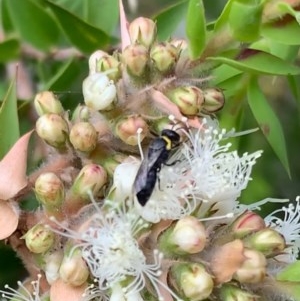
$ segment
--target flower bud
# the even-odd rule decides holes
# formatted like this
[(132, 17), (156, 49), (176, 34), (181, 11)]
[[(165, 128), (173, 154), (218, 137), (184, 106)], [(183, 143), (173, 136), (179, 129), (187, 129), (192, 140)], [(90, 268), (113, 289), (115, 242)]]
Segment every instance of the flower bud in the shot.
[(75, 124), (74, 124), (72, 128), (71, 129), (69, 138), (71, 143), (75, 149), (84, 152), (89, 152), (95, 149), (97, 142), (98, 136), (96, 131), (94, 127), (91, 123), (87, 122), (79, 122)]
[(139, 17), (132, 21), (129, 25), (129, 30), (128, 28), (130, 39), (132, 44), (141, 44), (148, 48), (151, 46), (155, 39), (157, 30), (155, 22), (150, 19), (141, 17)]
[(204, 227), (202, 223), (196, 218), (192, 216), (186, 216), (176, 222), (175, 227), (171, 228), (161, 235), (160, 240), (163, 245), (163, 249), (167, 249), (167, 253), (183, 254), (194, 254), (200, 252), (204, 249), (206, 242), (206, 232)]
[(257, 214), (251, 211), (246, 211), (241, 215), (231, 224), (231, 228), (233, 233), (236, 238), (241, 238), (251, 233), (256, 232), (266, 227), (264, 220), (264, 219)]
[(96, 51), (90, 55), (88, 65), (89, 63), (89, 73), (90, 75), (98, 72), (97, 69), (97, 65), (99, 60), (103, 57), (108, 55), (107, 53), (101, 50), (98, 50)]
[(72, 121), (75, 122), (84, 121), (88, 121), (90, 117), (90, 111), (88, 107), (84, 105), (78, 105), (73, 112), (72, 117)]
[(167, 96), (168, 96), (171, 101), (176, 104), (183, 115), (194, 115), (198, 114), (201, 110), (203, 106), (204, 102), (204, 98), (202, 90), (194, 86), (188, 86), (184, 87), (180, 87), (168, 92)]
[(56, 281), (60, 276), (59, 275), (59, 270), (63, 257), (63, 252), (60, 250), (58, 250), (50, 254), (46, 254), (45, 257), (45, 269), (44, 267), (45, 275), (47, 280), (50, 285)]
[(222, 109), (225, 103), (225, 97), (223, 93), (220, 89), (214, 88), (210, 88), (212, 89), (206, 89), (203, 91), (204, 97), (203, 111), (209, 113), (214, 113)]
[(257, 301), (261, 299), (261, 297), (254, 295), (235, 286), (231, 285), (223, 285), (220, 290), (221, 294), (221, 300), (224, 301)]
[(57, 175), (51, 172), (47, 172), (49, 173), (44, 173), (39, 176), (36, 180), (34, 189), (37, 199), (47, 208), (51, 210), (52, 209), (54, 210), (59, 208), (61, 205), (64, 199), (65, 194), (64, 187), (63, 183)]
[(116, 98), (117, 94), (116, 87), (113, 82), (114, 81), (109, 80), (108, 76), (104, 73), (96, 73), (90, 75), (86, 78), (84, 80), (82, 84), (83, 95), (85, 104), (90, 108), (96, 110), (107, 110), (111, 108), (113, 102)]
[(176, 47), (176, 48), (178, 52), (179, 54), (179, 52), (188, 48), (188, 44), (186, 40), (182, 39), (173, 39), (169, 42), (175, 47)]
[(183, 293), (185, 297), (186, 297), (190, 300), (197, 301), (203, 300), (209, 297), (214, 287), (214, 283), (210, 274), (206, 272), (205, 268), (200, 264), (196, 263), (190, 264), (176, 264), (171, 268), (171, 272), (174, 277), (178, 286)]
[(128, 45), (123, 51), (122, 56), (122, 60), (127, 69), (127, 72), (131, 75), (135, 77), (138, 77), (144, 74), (147, 69), (147, 65), (149, 57), (148, 52), (148, 50), (142, 45)]
[(49, 228), (42, 224), (38, 224), (33, 227), (22, 237), (25, 241), (27, 247), (31, 252), (39, 254), (48, 251), (53, 245), (55, 241), (55, 236), (54, 234)]
[(59, 274), (62, 280), (67, 283), (73, 286), (79, 286), (83, 284), (87, 281), (89, 274), (89, 270), (86, 264), (81, 255), (81, 251), (79, 249), (75, 249), (75, 250), (71, 248), (71, 249), (67, 255), (66, 253), (63, 259), (59, 270)]
[(54, 114), (45, 114), (40, 117), (39, 118), (36, 123), (36, 130), (38, 135), (47, 143), (52, 146), (56, 148), (60, 148), (64, 147), (68, 137), (68, 125), (66, 121), (60, 115)]
[(258, 283), (262, 281), (265, 277), (266, 273), (266, 268), (267, 262), (265, 257), (262, 253), (255, 250), (247, 249), (245, 249), (244, 252), (245, 259), (243, 263), (234, 274), (234, 278), (239, 281), (243, 283)]
[(144, 139), (148, 132), (148, 126), (144, 119), (142, 117), (138, 116), (130, 116), (128, 117), (123, 119), (118, 122), (116, 126), (115, 133), (122, 141), (129, 145), (130, 145), (134, 146), (138, 144), (138, 129), (142, 129), (141, 133), (139, 134), (140, 136), (140, 142)]
[(64, 110), (61, 103), (52, 92), (48, 91), (44, 91), (39, 93), (35, 96), (34, 103), (35, 109), (39, 116), (49, 113), (59, 114), (63, 113)]
[(256, 250), (261, 252), (265, 255), (267, 256), (276, 255), (284, 250), (286, 246), (285, 240), (283, 236), (275, 230), (271, 228), (265, 228), (253, 234), (245, 239), (244, 243), (246, 247), (255, 249)]
[(153, 62), (155, 67), (161, 72), (167, 72), (171, 70), (174, 66), (177, 60), (178, 56), (178, 51), (175, 46), (169, 43), (161, 43), (152, 47), (150, 53), (150, 58), (151, 58)]
[(115, 83), (121, 76), (121, 72), (120, 63), (114, 56), (108, 55), (106, 55), (97, 61), (97, 65), (96, 68), (97, 72), (108, 72), (106, 73), (108, 77), (108, 78), (114, 81)]
[(107, 174), (105, 170), (102, 166), (94, 164), (86, 164), (81, 170), (77, 176), (71, 188), (73, 193), (77, 195), (86, 198), (90, 198), (88, 197), (88, 193), (90, 190), (93, 195), (97, 195), (104, 185), (106, 184), (107, 180)]

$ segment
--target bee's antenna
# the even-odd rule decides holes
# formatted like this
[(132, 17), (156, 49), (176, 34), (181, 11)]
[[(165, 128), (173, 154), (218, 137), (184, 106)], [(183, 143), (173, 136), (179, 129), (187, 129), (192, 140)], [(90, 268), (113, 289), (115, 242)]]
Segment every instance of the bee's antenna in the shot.
[(141, 145), (141, 134), (143, 130), (142, 128), (138, 128), (137, 132), (138, 146), (140, 154), (141, 159), (142, 161), (144, 160), (144, 156), (143, 151)]

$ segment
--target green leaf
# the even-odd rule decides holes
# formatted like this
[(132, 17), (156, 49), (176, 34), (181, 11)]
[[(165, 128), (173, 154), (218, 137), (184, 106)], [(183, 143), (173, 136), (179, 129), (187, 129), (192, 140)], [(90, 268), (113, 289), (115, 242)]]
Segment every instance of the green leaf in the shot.
[(57, 25), (50, 14), (46, 11), (44, 7), (38, 5), (37, 1), (31, 0), (2, 0), (4, 1), (10, 16), (11, 21), (21, 37), (23, 39), (37, 48), (43, 50), (48, 50), (58, 42), (59, 33)]
[(187, 8), (187, 0), (184, 0), (174, 5), (170, 6), (162, 11), (157, 15), (153, 16), (153, 20), (155, 20), (157, 24), (158, 33), (158, 38), (161, 42), (169, 38), (176, 29), (179, 24), (184, 16), (185, 16)]
[(208, 60), (220, 63), (226, 64), (240, 70), (245, 71), (252, 73), (278, 75), (295, 75), (300, 73), (300, 68), (289, 63), (279, 58), (268, 53), (252, 49), (248, 49), (235, 60), (230, 58), (224, 57), (210, 57), (206, 59)]
[(299, 260), (290, 264), (282, 270), (276, 275), (276, 279), (282, 281), (296, 281), (300, 282), (300, 262)]
[(231, 10), (232, 5), (235, 0), (228, 0), (222, 12), (217, 20), (216, 19), (214, 30), (215, 32), (220, 30), (227, 26), (228, 26), (229, 15)]
[(108, 45), (110, 41), (110, 37), (105, 33), (101, 30), (87, 23), (73, 14), (52, 2), (46, 0), (47, 5), (48, 4), (58, 20), (63, 30), (68, 38), (72, 44), (80, 50), (85, 53), (90, 53), (96, 50), (96, 49), (103, 48)]
[(214, 86), (218, 86), (221, 83), (225, 81), (242, 73), (242, 71), (225, 64), (224, 65), (218, 66), (219, 67), (213, 69), (212, 74), (212, 83)]
[(15, 80), (13, 80), (10, 85), (2, 103), (0, 110), (0, 151), (0, 159), (2, 159), (7, 152), (18, 139), (20, 137), (18, 116), (17, 109), (16, 86)]
[(247, 92), (249, 106), (264, 135), (271, 146), (273, 150), (278, 157), (290, 177), (290, 171), (285, 140), (282, 128), (280, 123), (277, 117), (270, 106), (260, 88), (257, 82), (257, 78), (253, 77), (250, 81)]
[(289, 22), (282, 22), (278, 21), (273, 23), (269, 23), (262, 26), (261, 31), (262, 36), (264, 37), (286, 45), (300, 45), (300, 27), (297, 21), (293, 20)]
[(186, 32), (189, 44), (190, 57), (193, 59), (199, 58), (205, 46), (206, 42), (206, 24), (204, 6), (202, 1), (196, 0), (190, 0), (188, 8), (186, 26)]
[(0, 43), (0, 63), (5, 63), (9, 61), (14, 60), (18, 58), (20, 53), (20, 45), (18, 40), (16, 39), (8, 39)]
[(265, 1), (249, 1), (242, 0), (244, 1), (234, 1), (231, 6), (228, 18), (229, 25), (231, 29), (233, 35), (237, 40), (245, 42), (250, 42), (254, 41), (259, 38), (260, 34), (260, 30), (261, 20), (264, 4)]

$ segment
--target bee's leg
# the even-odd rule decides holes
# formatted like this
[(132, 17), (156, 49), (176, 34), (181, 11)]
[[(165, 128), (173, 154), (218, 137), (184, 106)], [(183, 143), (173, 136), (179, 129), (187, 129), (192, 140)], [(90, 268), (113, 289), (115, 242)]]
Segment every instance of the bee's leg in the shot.
[(179, 160), (176, 160), (170, 163), (164, 163), (164, 165), (168, 166), (172, 166), (179, 162), (181, 162), (181, 160), (177, 159)]

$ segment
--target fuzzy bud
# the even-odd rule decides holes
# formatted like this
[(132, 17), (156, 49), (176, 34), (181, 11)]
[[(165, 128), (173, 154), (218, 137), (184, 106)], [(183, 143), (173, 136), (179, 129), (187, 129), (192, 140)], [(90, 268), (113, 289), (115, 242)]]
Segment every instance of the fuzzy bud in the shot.
[(246, 247), (255, 249), (256, 250), (261, 252), (265, 255), (269, 256), (276, 255), (284, 250), (286, 246), (285, 240), (283, 236), (278, 232), (275, 230), (271, 228), (266, 228), (257, 232), (246, 238), (244, 242)]
[(225, 103), (225, 97), (223, 93), (220, 89), (214, 88), (209, 88), (211, 89), (206, 89), (203, 91), (204, 95), (204, 100), (203, 111), (209, 113), (214, 113), (222, 109)]
[(34, 103), (35, 109), (39, 116), (41, 116), (48, 113), (60, 114), (64, 112), (64, 110), (61, 103), (52, 92), (48, 91), (44, 91), (39, 93), (35, 96)]
[(116, 87), (112, 81), (108, 77), (105, 73), (94, 73), (85, 78), (82, 84), (82, 88), (84, 100), (85, 104), (90, 108), (96, 110), (106, 110), (111, 109), (112, 104), (115, 99), (117, 94)]
[(50, 254), (46, 254), (45, 257), (45, 269), (44, 267), (45, 275), (47, 280), (50, 285), (56, 281), (59, 277), (59, 270), (63, 257), (63, 252), (60, 250), (58, 250)]
[(234, 234), (235, 238), (241, 238), (246, 236), (247, 235), (265, 228), (266, 226), (263, 218), (261, 217), (257, 214), (251, 211), (246, 211), (235, 220), (231, 225), (231, 229)]
[(27, 247), (31, 252), (39, 254), (44, 253), (50, 249), (53, 245), (55, 241), (55, 236), (53, 232), (46, 226), (42, 224), (38, 224), (33, 227), (22, 237), (25, 241)]
[(171, 70), (174, 66), (178, 58), (178, 51), (175, 46), (169, 43), (161, 43), (152, 47), (150, 53), (150, 58), (151, 58), (153, 62), (155, 67), (161, 72), (167, 72)]
[(86, 164), (81, 170), (77, 176), (71, 189), (72, 189), (73, 194), (86, 198), (88, 198), (88, 192), (91, 191), (93, 195), (97, 195), (105, 184), (106, 184), (107, 180), (107, 174), (105, 170), (102, 166), (94, 164)]
[(70, 254), (65, 254), (65, 255), (62, 261), (59, 271), (60, 278), (65, 282), (73, 286), (79, 286), (83, 284), (87, 281), (89, 274), (89, 270), (86, 264), (81, 255), (81, 251), (78, 249), (73, 250), (71, 247), (71, 249), (68, 253)]
[(174, 253), (180, 255), (190, 254), (194, 254), (200, 252), (204, 249), (206, 242), (206, 232), (204, 227), (202, 223), (196, 218), (192, 216), (186, 216), (176, 222), (175, 227), (164, 233), (160, 236), (160, 241), (163, 245), (163, 249), (168, 253)]
[(88, 65), (89, 63), (89, 73), (90, 75), (98, 72), (97, 69), (97, 65), (99, 60), (103, 57), (108, 55), (107, 53), (101, 50), (98, 50), (96, 51), (90, 55)]
[(122, 141), (129, 145), (130, 145), (134, 146), (138, 144), (138, 129), (142, 129), (141, 133), (140, 134), (140, 142), (144, 139), (148, 132), (148, 126), (144, 119), (142, 117), (138, 116), (130, 116), (128, 117), (123, 119), (118, 122), (116, 126), (115, 133)]
[(157, 30), (155, 22), (150, 19), (141, 17), (139, 17), (132, 21), (129, 26), (129, 33), (130, 39), (132, 44), (141, 44), (148, 48), (152, 45), (156, 37), (156, 34)]
[(176, 264), (171, 268), (171, 272), (175, 278), (177, 285), (184, 295), (186, 297), (190, 300), (197, 301), (203, 300), (209, 297), (214, 287), (212, 276), (208, 273), (206, 271), (203, 265), (196, 263), (191, 264)]
[(220, 290), (221, 296), (221, 300), (224, 301), (257, 301), (261, 299), (261, 297), (252, 294), (235, 286), (231, 285), (223, 285)]
[(44, 173), (39, 176), (36, 180), (34, 189), (37, 199), (48, 209), (58, 209), (61, 205), (64, 199), (65, 194), (64, 187), (63, 183), (57, 175), (51, 172), (47, 172), (49, 173)]
[(183, 115), (197, 115), (201, 110), (203, 106), (204, 102), (204, 98), (202, 90), (194, 86), (188, 86), (184, 87), (178, 87), (171, 91), (169, 91), (167, 95), (172, 102), (177, 105), (179, 109)]
[(108, 77), (115, 82), (121, 77), (121, 72), (120, 63), (114, 56), (108, 55), (106, 55), (97, 61), (97, 65), (96, 68), (97, 72), (104, 72), (108, 71), (107, 74)]
[(52, 146), (56, 148), (62, 148), (64, 147), (68, 137), (68, 125), (64, 118), (57, 114), (45, 114), (38, 118), (38, 119), (36, 123), (36, 130), (38, 135), (47, 143)]
[(94, 127), (91, 123), (87, 122), (78, 122), (71, 128), (69, 137), (71, 143), (75, 149), (84, 152), (89, 152), (95, 149), (97, 142), (98, 136), (96, 131)]
[(123, 50), (122, 57), (123, 62), (126, 66), (127, 68), (127, 72), (131, 75), (135, 77), (138, 77), (144, 74), (147, 69), (147, 65), (149, 58), (148, 50), (142, 45), (129, 45)]
[(267, 262), (265, 256), (260, 252), (253, 250), (249, 249), (245, 249), (244, 252), (245, 259), (243, 263), (238, 269), (234, 275), (234, 278), (239, 281), (243, 283), (258, 283), (262, 281), (265, 277), (266, 273), (266, 268)]

